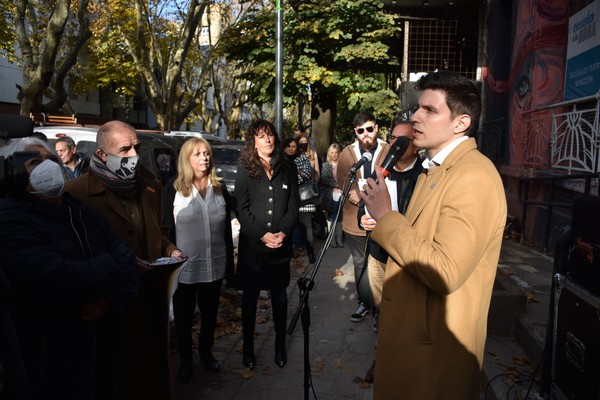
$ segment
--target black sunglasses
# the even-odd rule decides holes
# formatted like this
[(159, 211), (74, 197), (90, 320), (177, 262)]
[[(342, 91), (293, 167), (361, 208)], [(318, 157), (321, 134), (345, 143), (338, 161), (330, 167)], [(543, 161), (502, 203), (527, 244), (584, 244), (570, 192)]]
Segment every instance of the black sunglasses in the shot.
[(374, 130), (374, 126), (368, 126), (370, 127), (362, 128), (355, 128), (356, 133), (361, 134), (363, 134), (365, 130), (370, 133), (372, 133)]

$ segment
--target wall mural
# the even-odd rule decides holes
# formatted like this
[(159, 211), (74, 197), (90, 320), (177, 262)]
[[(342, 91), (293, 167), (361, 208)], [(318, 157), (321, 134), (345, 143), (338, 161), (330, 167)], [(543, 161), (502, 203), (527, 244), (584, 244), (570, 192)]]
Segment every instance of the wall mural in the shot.
[(537, 108), (562, 101), (563, 93), (563, 78), (565, 62), (568, 16), (567, 12), (568, 0), (521, 0), (513, 2), (514, 7), (513, 28), (514, 36), (509, 85), (510, 89), (509, 109), (510, 127), (510, 165), (519, 168), (544, 168), (548, 163), (549, 142), (551, 129), (551, 110), (543, 111), (536, 111)]

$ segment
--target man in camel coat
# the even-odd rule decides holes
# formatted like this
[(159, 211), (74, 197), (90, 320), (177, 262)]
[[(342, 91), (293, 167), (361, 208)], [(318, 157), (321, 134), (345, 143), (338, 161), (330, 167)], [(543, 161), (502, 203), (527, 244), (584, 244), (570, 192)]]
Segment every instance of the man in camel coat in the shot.
[(405, 216), (392, 211), (383, 177), (379, 176), (378, 183), (369, 178), (361, 196), (377, 224), (371, 237), (389, 253), (383, 289), (374, 383), (374, 399), (379, 400), (412, 399), (479, 399), (480, 379), (485, 343), (488, 312), (506, 218), (506, 200), (501, 179), (494, 165), (476, 149), (476, 141), (467, 135), (475, 129), (481, 106), (479, 92), (471, 82), (454, 72), (441, 71), (424, 76), (419, 82), (421, 93), (418, 110), (413, 116), (414, 144), (428, 153), (423, 162), (425, 170), (419, 178)]

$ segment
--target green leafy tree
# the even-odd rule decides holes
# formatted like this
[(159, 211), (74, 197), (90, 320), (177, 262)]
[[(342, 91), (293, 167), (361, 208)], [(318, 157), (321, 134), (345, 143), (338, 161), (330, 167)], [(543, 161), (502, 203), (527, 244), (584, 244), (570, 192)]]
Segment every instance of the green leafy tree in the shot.
[[(156, 117), (159, 128), (164, 130), (177, 129), (183, 122), (192, 109), (196, 106), (195, 102), (202, 88), (190, 82), (184, 82), (183, 78), (186, 68), (193, 68), (188, 58), (197, 46), (195, 41), (202, 18), (209, 3), (207, 2), (189, 1), (187, 5), (179, 2), (167, 2), (156, 0), (136, 0), (132, 2), (121, 0), (110, 0), (105, 3), (104, 11), (110, 22), (107, 34), (117, 33), (118, 39), (113, 42), (125, 51), (127, 59), (131, 60), (137, 72), (145, 95)], [(104, 65), (108, 71), (115, 71), (115, 66)], [(123, 15), (131, 16), (126, 24)]]
[(95, 89), (104, 90), (108, 89), (115, 96), (131, 97), (137, 94), (140, 88), (140, 77), (133, 59), (129, 54), (125, 43), (119, 30), (112, 28), (111, 24), (126, 26), (131, 20), (135, 19), (135, 9), (129, 4), (109, 0), (92, 4), (93, 10), (96, 17), (90, 25), (92, 36), (82, 51), (81, 62), (74, 73), (77, 77), (72, 88), (78, 93), (85, 93)]
[[(284, 26), (284, 104), (289, 107), (300, 95), (312, 102), (312, 132), (320, 151), (323, 152), (336, 133), (336, 117), (346, 125), (349, 116), (361, 110), (370, 110), (379, 118), (392, 118), (399, 106), (399, 99), (386, 82), (386, 73), (398, 67), (398, 61), (391, 53), (389, 44), (401, 32), (395, 16), (386, 13), (381, 2), (377, 0), (301, 0), (285, 3)], [(253, 68), (243, 76), (250, 82), (249, 95), (252, 100), (260, 104), (273, 101), (275, 80), (275, 11), (272, 4), (265, 4), (262, 8), (257, 8), (227, 34), (225, 52), (230, 59), (242, 64), (252, 63)], [(343, 140), (345, 136), (339, 131), (338, 139)]]
[[(52, 2), (16, 0), (13, 19), (16, 42), (18, 49), (14, 59), (23, 71), (24, 83), (19, 89), (18, 98), (20, 102), (20, 114), (26, 116), (31, 112), (57, 112), (67, 103), (68, 95), (66, 84), (70, 70), (77, 62), (79, 51), (91, 35), (88, 28), (92, 14), (88, 10), (89, 0), (72, 1), (66, 0), (57, 0)], [(4, 49), (10, 52), (15, 46)]]
[(7, 0), (0, 0), (0, 53), (12, 61), (14, 61), (14, 46), (15, 42), (14, 21), (14, 17), (16, 9), (14, 2)]

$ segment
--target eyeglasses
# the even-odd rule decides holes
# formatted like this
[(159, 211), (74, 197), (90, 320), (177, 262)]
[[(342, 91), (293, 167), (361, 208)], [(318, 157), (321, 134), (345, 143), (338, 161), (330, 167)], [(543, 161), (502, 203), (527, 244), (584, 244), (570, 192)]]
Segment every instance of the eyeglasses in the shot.
[(399, 136), (395, 136), (389, 135), (387, 138), (387, 142), (390, 143), (394, 142)]
[(365, 130), (370, 133), (372, 133), (374, 130), (374, 125), (371, 126), (363, 128), (355, 128), (356, 133), (359, 134), (363, 134)]

